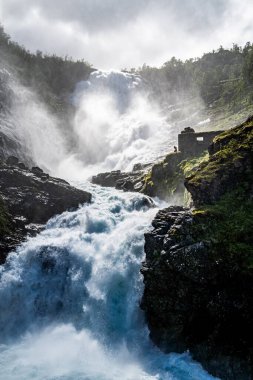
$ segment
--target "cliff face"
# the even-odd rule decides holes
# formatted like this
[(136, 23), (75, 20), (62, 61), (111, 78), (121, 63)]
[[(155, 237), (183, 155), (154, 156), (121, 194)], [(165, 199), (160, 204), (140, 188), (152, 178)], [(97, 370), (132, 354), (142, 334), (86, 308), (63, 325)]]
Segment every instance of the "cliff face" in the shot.
[(121, 190), (128, 191), (139, 192), (152, 197), (158, 197), (161, 199), (167, 199), (172, 197), (176, 200), (177, 198), (182, 204), (185, 190), (183, 182), (184, 182), (184, 175), (183, 168), (179, 166), (183, 163), (185, 156), (180, 152), (175, 153), (170, 153), (161, 160), (152, 164), (136, 164), (131, 172), (114, 171), (106, 173), (101, 173), (92, 177), (92, 182), (98, 185), (109, 187), (114, 187)]
[(0, 263), (4, 262), (8, 252), (12, 250), (24, 240), (27, 235), (33, 235), (42, 229), (44, 224), (52, 217), (65, 211), (70, 209), (77, 208), (79, 204), (91, 201), (91, 194), (73, 187), (63, 180), (51, 177), (45, 173), (38, 167), (34, 167), (30, 170), (24, 164), (19, 162), (15, 157), (10, 157), (6, 163), (0, 162)]
[(253, 317), (253, 241), (252, 233), (253, 221), (253, 124), (252, 117), (241, 125), (217, 137), (211, 146), (209, 160), (201, 164), (198, 170), (185, 181), (186, 188), (190, 191), (195, 207), (192, 211), (181, 207), (173, 207), (160, 211), (153, 222), (153, 230), (145, 235), (146, 260), (142, 268), (145, 286), (142, 304), (150, 330), (151, 337), (156, 344), (165, 351), (183, 351), (190, 348), (193, 357), (200, 361), (211, 373), (224, 379), (252, 379), (253, 348), (251, 328)]
[(195, 205), (199, 205), (213, 203), (219, 199), (223, 195), (242, 186), (245, 193), (253, 194), (252, 172), (253, 158), (253, 117), (251, 117), (241, 125), (223, 133), (215, 138), (209, 149), (210, 157), (208, 161), (202, 164), (197, 172), (186, 180), (185, 185), (192, 195), (193, 200)]

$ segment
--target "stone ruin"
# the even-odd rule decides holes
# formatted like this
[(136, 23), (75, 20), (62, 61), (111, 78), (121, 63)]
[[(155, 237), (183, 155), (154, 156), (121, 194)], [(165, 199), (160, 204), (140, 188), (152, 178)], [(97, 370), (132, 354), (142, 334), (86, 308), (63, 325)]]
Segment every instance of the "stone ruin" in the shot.
[(178, 150), (186, 156), (196, 156), (201, 155), (203, 151), (207, 150), (213, 141), (214, 138), (218, 135), (224, 131), (221, 130), (215, 131), (195, 132), (194, 128), (186, 127), (178, 136)]

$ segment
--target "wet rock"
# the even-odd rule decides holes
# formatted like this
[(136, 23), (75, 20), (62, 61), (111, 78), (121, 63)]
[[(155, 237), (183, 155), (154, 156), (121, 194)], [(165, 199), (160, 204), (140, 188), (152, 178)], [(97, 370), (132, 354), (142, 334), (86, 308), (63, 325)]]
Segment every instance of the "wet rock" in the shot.
[(43, 174), (43, 170), (40, 168), (36, 166), (31, 168), (31, 172), (39, 176), (42, 174)]
[(253, 274), (252, 270), (253, 254), (253, 239), (252, 235), (253, 219), (253, 118), (249, 118), (245, 123), (218, 136), (211, 147), (209, 160), (201, 164), (195, 172), (185, 180), (185, 185), (191, 194), (196, 209), (192, 210), (180, 207), (172, 207), (159, 211), (152, 224), (154, 229), (145, 235), (145, 248), (146, 258), (141, 270), (145, 286), (141, 306), (145, 313), (151, 338), (158, 347), (167, 352), (190, 350), (193, 358), (201, 362), (206, 369), (216, 376), (228, 380), (249, 380), (253, 378), (253, 336), (252, 332), (253, 308)]
[(119, 190), (137, 192), (135, 191), (140, 191), (143, 186), (144, 182), (144, 177), (145, 175), (143, 171), (138, 171), (136, 170), (132, 172), (122, 172), (119, 170), (115, 171), (102, 173), (92, 177), (92, 183), (102, 186), (109, 187), (114, 187)]
[(13, 166), (17, 166), (19, 162), (18, 158), (14, 156), (9, 156), (6, 161), (6, 164), (9, 165)]
[(27, 235), (33, 235), (42, 229), (44, 224), (53, 216), (61, 213), (67, 210), (75, 209), (81, 204), (91, 201), (91, 194), (87, 192), (77, 189), (69, 185), (66, 181), (56, 178), (51, 177), (39, 168), (35, 167), (30, 170), (20, 165), (18, 159), (10, 159), (11, 165), (5, 164), (0, 162), (0, 197), (3, 204), (2, 211), (4, 214), (7, 226), (3, 225), (0, 241), (0, 247), (1, 251), (0, 258), (0, 262), (4, 262), (6, 255), (24, 240)]
[(24, 163), (20, 162), (19, 162), (17, 166), (21, 169), (26, 170), (28, 170), (28, 168)]
[(144, 278), (145, 289), (141, 304), (146, 316), (151, 338), (158, 347), (167, 352), (183, 352), (189, 349), (194, 358), (199, 361), (213, 374), (224, 379), (252, 379), (252, 344), (251, 323), (253, 316), (253, 276), (251, 272), (243, 270), (240, 257), (234, 258), (229, 258), (222, 254), (212, 242), (212, 235), (208, 241), (200, 233), (197, 237), (195, 231), (199, 229), (199, 223), (204, 227), (208, 225), (208, 221), (201, 221), (188, 209), (177, 207), (171, 207), (159, 212), (153, 222), (153, 230), (145, 234), (145, 248), (146, 258), (141, 270)]

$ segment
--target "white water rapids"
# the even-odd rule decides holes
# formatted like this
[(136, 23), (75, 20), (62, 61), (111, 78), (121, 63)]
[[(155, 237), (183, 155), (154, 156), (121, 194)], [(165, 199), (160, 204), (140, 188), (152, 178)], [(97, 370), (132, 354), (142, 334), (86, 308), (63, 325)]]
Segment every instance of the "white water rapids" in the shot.
[(142, 196), (88, 185), (83, 187), (91, 191), (94, 195), (93, 204), (80, 207), (76, 212), (66, 212), (48, 222), (47, 229), (35, 238), (31, 239), (8, 257), (7, 263), (0, 270), (0, 327), (1, 335), (0, 358), (0, 380), (154, 380), (208, 380), (212, 377), (204, 372), (199, 364), (193, 362), (188, 354), (163, 354), (149, 341), (147, 328), (139, 304), (143, 289), (142, 279), (139, 271), (143, 255), (144, 232), (149, 228), (152, 219), (157, 211), (157, 208), (146, 209), (142, 204)]
[[(140, 268), (144, 255), (144, 233), (149, 227), (158, 208), (145, 209), (142, 195), (121, 192), (111, 189), (103, 189), (81, 181), (75, 185), (92, 192), (93, 204), (81, 206), (77, 211), (64, 213), (49, 221), (45, 230), (36, 237), (30, 239), (9, 256), (5, 265), (0, 267), (0, 380), (190, 380), (208, 380), (212, 378), (198, 364), (192, 361), (189, 353), (164, 355), (150, 342), (142, 311), (139, 306), (143, 290)], [(166, 119), (157, 106), (150, 103), (139, 77), (122, 73), (105, 73), (97, 71), (92, 74), (89, 81), (79, 83), (71, 99), (76, 108), (72, 129), (65, 134), (59, 123), (31, 92), (12, 82), (14, 100), (11, 109), (7, 112), (1, 128), (7, 136), (21, 142), (23, 151), (39, 165), (53, 174), (68, 179), (81, 179), (100, 171), (116, 169), (130, 170), (135, 163), (149, 161), (168, 151), (174, 142), (177, 131), (167, 124)], [(67, 137), (72, 134), (77, 143), (70, 151)]]

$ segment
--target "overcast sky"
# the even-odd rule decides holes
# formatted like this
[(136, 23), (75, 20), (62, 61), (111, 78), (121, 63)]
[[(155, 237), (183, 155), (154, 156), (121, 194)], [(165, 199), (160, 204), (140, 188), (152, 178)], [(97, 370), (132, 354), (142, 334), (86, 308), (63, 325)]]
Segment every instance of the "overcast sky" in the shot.
[(48, 53), (55, 53), (63, 56), (68, 55), (74, 58), (83, 58), (98, 68), (107, 69), (111, 68), (136, 67), (145, 63), (158, 66), (175, 56), (181, 59), (200, 56), (205, 52), (218, 48), (221, 44), (226, 47), (231, 47), (233, 42), (243, 44), (249, 41), (253, 42), (253, 0), (0, 0), (0, 21), (14, 40), (22, 44), (31, 51), (41, 50)]

